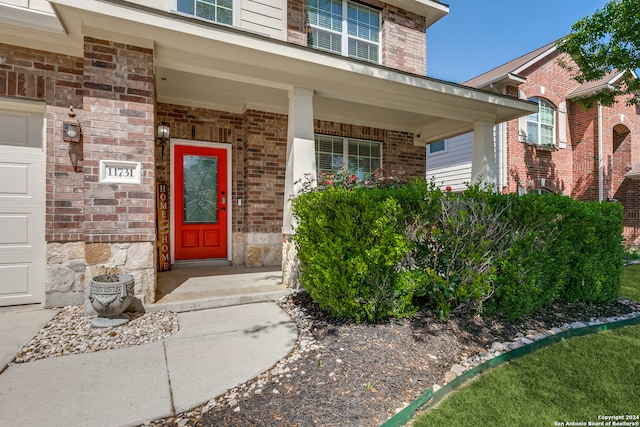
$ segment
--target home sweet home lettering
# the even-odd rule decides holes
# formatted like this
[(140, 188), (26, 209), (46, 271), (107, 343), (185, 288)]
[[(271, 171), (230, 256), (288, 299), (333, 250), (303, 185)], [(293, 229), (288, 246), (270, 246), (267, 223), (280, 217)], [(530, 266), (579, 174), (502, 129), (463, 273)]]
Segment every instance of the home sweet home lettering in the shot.
[(157, 203), (158, 251), (158, 257), (159, 261), (158, 266), (158, 271), (161, 272), (171, 270), (170, 247), (170, 239), (169, 241), (170, 231), (168, 205), (168, 190), (166, 182), (157, 182)]

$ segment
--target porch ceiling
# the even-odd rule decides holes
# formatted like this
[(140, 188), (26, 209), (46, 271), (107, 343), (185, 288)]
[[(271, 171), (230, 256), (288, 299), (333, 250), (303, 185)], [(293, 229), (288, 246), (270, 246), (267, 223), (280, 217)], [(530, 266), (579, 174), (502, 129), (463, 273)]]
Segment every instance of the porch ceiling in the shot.
[(288, 108), (288, 93), (292, 87), (301, 87), (314, 90), (314, 116), (319, 119), (405, 131), (421, 134), (420, 144), (472, 131), (474, 122), (483, 121), (498, 123), (538, 111), (535, 104), (451, 83), (400, 72), (390, 69), (320, 52), (229, 27), (208, 24), (198, 20), (142, 7), (132, 7), (116, 1), (76, 0), (50, 0), (69, 37), (76, 40), (81, 48), (83, 35), (103, 38), (155, 49), (157, 101), (234, 112), (250, 108), (287, 114)]

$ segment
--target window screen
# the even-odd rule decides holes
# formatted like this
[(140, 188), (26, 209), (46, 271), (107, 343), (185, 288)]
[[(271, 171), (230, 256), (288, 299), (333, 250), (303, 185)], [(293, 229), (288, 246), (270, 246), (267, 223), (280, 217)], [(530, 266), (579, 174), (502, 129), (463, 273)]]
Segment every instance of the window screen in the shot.
[(372, 62), (379, 63), (380, 37), (380, 14), (377, 10), (361, 5), (340, 0), (307, 0), (307, 7), (308, 24), (310, 28), (308, 35), (308, 46), (321, 50), (335, 53)]
[(212, 21), (231, 25), (233, 22), (233, 0), (177, 0), (177, 10), (183, 13), (196, 16), (205, 19)]

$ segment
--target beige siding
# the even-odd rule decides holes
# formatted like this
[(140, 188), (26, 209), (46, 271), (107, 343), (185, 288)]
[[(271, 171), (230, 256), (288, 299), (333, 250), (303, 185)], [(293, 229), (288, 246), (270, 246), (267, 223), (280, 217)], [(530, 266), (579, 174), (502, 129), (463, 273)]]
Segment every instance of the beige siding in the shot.
[(463, 191), (466, 187), (466, 183), (470, 182), (471, 178), (472, 149), (473, 137), (473, 133), (469, 133), (452, 138), (446, 140), (446, 151), (434, 154), (427, 153), (427, 157), (426, 176), (428, 180), (432, 179), (441, 189), (451, 185), (453, 191)]
[(240, 26), (244, 29), (267, 35), (277, 39), (286, 40), (286, 2), (282, 0), (241, 0), (241, 5)]
[[(286, 40), (286, 0), (234, 0), (234, 20), (234, 24), (246, 30), (265, 35), (278, 39)], [(172, 11), (176, 9), (175, 1), (171, 0), (131, 0), (129, 2), (165, 11)]]

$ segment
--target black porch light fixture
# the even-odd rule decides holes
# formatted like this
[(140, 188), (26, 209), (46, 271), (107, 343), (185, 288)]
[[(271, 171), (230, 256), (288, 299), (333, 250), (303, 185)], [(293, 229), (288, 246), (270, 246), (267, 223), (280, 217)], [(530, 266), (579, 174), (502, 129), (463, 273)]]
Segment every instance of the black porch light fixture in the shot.
[(80, 124), (75, 118), (76, 115), (73, 109), (73, 106), (70, 106), (67, 119), (63, 120), (63, 140), (66, 142), (73, 142), (75, 143), (80, 142), (81, 136), (81, 129)]
[(157, 130), (157, 139), (158, 139), (161, 146), (162, 151), (161, 152), (161, 158), (164, 158), (164, 149), (166, 144), (170, 137), (170, 129), (167, 123), (163, 121), (158, 125)]

